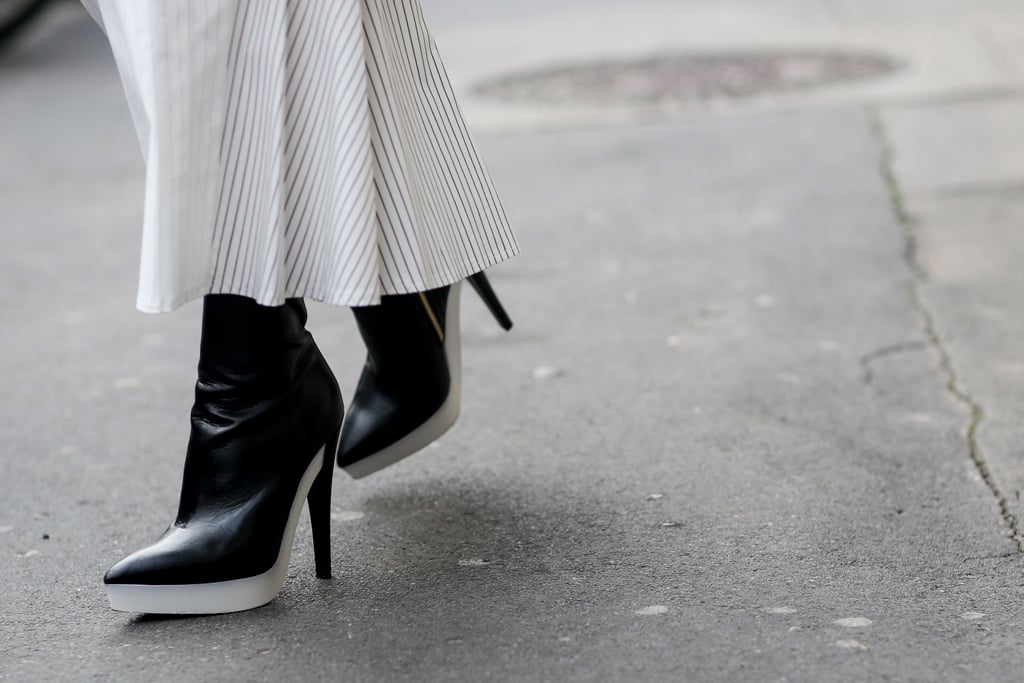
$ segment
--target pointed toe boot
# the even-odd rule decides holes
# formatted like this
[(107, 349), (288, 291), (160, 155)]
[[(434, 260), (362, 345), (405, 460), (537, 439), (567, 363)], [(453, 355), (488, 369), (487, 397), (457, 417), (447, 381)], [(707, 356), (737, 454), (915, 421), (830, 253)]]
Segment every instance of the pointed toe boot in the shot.
[(287, 571), (292, 541), (303, 503), (309, 502), (317, 576), (330, 577), (329, 523), (331, 479), (343, 408), (338, 384), (305, 326), (306, 312), (301, 300), (290, 300), (282, 307), (263, 307), (249, 299), (231, 295), (211, 295), (204, 298), (200, 360), (178, 512), (174, 521), (154, 543), (128, 556), (109, 570), (104, 580), (113, 610), (167, 614), (204, 614), (240, 611), (266, 604), (280, 592)]
[[(380, 305), (352, 309), (367, 351), (367, 358), (344, 424), (338, 448), (338, 465), (354, 478), (364, 477), (399, 461), (423, 448), (443, 435), (457, 421), (461, 403), (461, 359), (459, 315), (461, 281), (453, 285), (419, 293), (383, 296)], [(467, 278), (502, 327), (507, 330), (513, 325), (482, 272)]]

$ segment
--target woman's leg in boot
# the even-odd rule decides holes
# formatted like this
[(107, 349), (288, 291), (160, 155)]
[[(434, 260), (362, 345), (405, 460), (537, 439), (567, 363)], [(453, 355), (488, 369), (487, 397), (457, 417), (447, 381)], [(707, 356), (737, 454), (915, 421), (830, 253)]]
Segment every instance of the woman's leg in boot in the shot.
[[(367, 358), (345, 422), (338, 451), (338, 464), (355, 478), (362, 477), (388, 466), (421, 449), (444, 434), (458, 419), (461, 401), (461, 346), (459, 317), (461, 281), (453, 285), (419, 293), (384, 296), (378, 306), (352, 308), (367, 351)], [(483, 274), (479, 273), (469, 279), (501, 326), (507, 330), (512, 324)]]
[(205, 296), (198, 374), (178, 512), (174, 522), (156, 542), (119, 562), (104, 577), (113, 608), (130, 611), (168, 613), (211, 613), (237, 611), (265, 604), (277, 594), (283, 580), (295, 525), (303, 501), (308, 495), (316, 540), (318, 574), (329, 577), (329, 547), (326, 542), (333, 455), (344, 409), (337, 383), (310, 334), (305, 330), (306, 312), (303, 302), (294, 298), (282, 306), (266, 307), (238, 295)]

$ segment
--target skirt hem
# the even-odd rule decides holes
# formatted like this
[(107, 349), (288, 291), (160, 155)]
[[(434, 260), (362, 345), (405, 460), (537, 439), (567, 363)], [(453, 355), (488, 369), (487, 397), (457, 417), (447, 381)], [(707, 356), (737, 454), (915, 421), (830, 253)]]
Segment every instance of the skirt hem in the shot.
[(222, 291), (214, 291), (212, 286), (193, 288), (172, 299), (164, 300), (139, 296), (136, 302), (137, 309), (144, 313), (164, 313), (171, 312), (196, 299), (209, 294), (230, 294), (248, 297), (265, 306), (280, 306), (289, 298), (302, 298), (329, 305), (348, 307), (379, 305), (382, 295), (405, 294), (437, 288), (453, 284), (475, 273), (479, 272), (518, 255), (520, 251), (518, 247), (489, 253), (487, 258), (477, 261), (464, 263), (455, 269), (455, 276), (430, 278), (423, 281), (421, 289), (396, 288), (386, 291), (382, 287), (373, 291), (358, 290), (322, 292), (317, 290), (288, 292), (270, 298), (250, 292), (229, 287)]

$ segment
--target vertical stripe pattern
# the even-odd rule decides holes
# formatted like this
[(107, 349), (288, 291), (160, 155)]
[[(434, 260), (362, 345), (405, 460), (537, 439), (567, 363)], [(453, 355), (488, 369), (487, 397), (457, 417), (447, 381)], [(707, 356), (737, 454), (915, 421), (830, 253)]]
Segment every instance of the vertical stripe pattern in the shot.
[(421, 291), (452, 283), (514, 255), (519, 250), (489, 176), (469, 134), (417, 0), (178, 0), (83, 0), (109, 37), (147, 161), (147, 183), (138, 307), (146, 311), (167, 311), (206, 293), (239, 293), (271, 306), (289, 297), (306, 297), (337, 305), (375, 305), (381, 295)]

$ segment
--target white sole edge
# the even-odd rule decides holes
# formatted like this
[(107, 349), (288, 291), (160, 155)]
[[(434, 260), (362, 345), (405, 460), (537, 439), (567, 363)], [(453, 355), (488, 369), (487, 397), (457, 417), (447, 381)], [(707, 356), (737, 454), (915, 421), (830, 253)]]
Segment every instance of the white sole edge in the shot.
[(377, 472), (421, 450), (439, 438), (453, 426), (459, 416), (461, 404), (461, 333), (459, 315), (462, 281), (452, 285), (446, 313), (445, 332), (445, 348), (450, 374), (451, 384), (448, 396), (440, 408), (421, 425), (408, 434), (386, 448), (341, 469), (355, 479), (359, 479)]
[(127, 612), (155, 614), (217, 614), (243, 611), (265, 605), (276, 597), (283, 585), (287, 572), (295, 532), (304, 502), (323, 464), (325, 446), (318, 452), (301, 479), (289, 516), (277, 559), (271, 569), (257, 576), (215, 583), (172, 585), (116, 584), (106, 585), (111, 610)]

